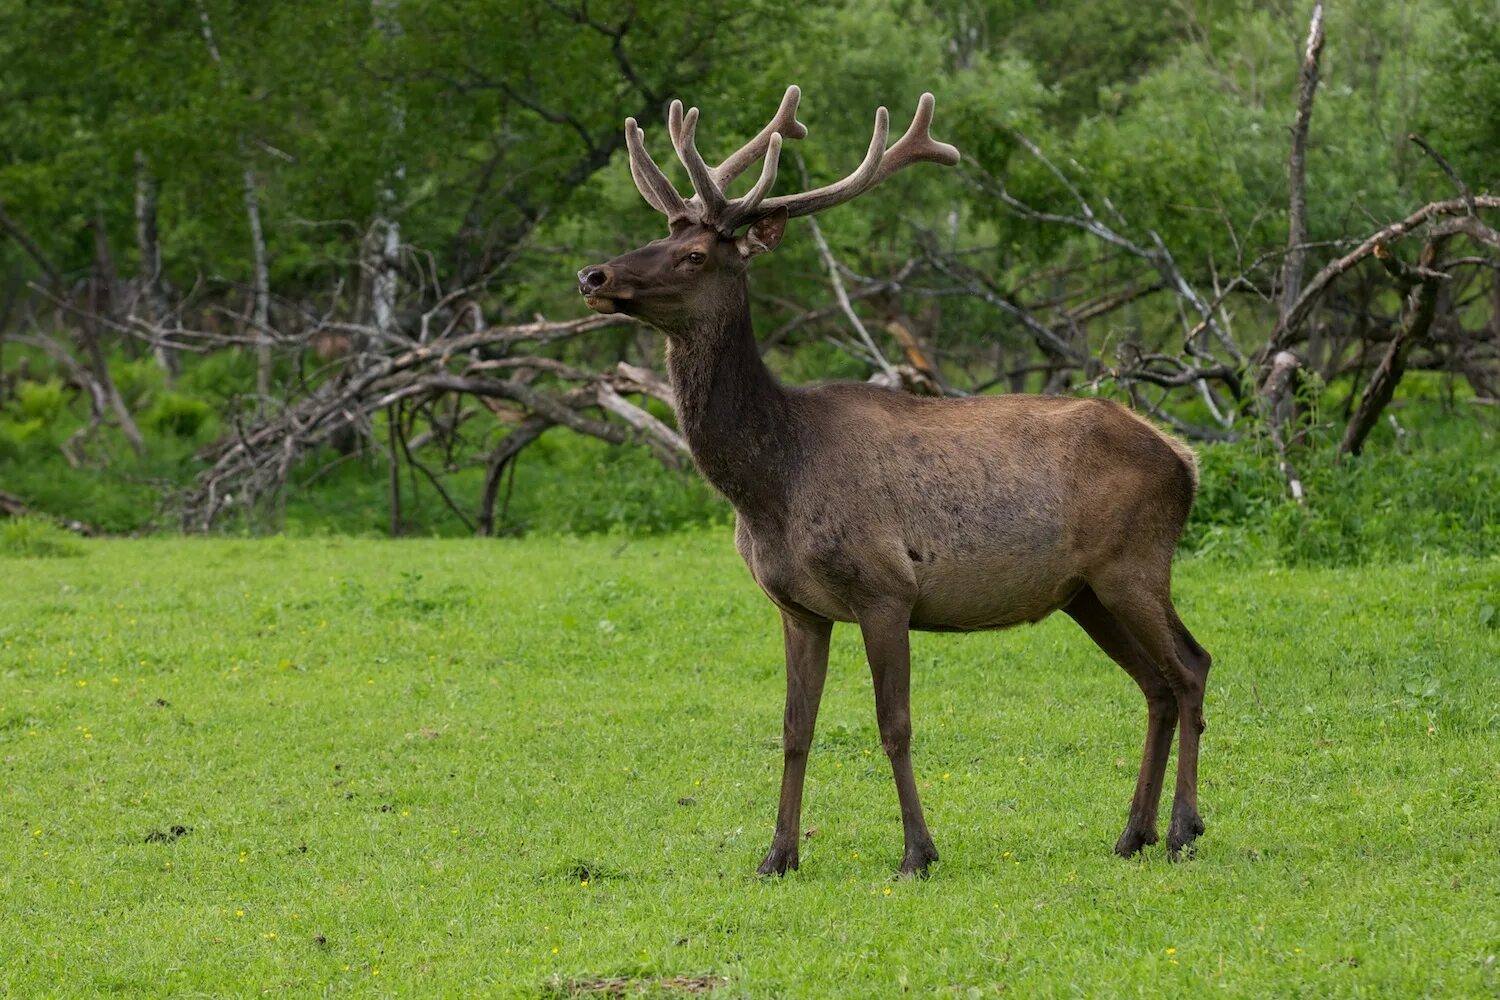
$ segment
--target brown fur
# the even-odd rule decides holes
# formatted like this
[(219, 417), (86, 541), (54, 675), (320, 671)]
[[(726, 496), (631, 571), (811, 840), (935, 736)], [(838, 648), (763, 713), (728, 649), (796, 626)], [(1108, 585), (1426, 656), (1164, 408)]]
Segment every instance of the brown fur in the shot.
[(910, 757), (908, 631), (1001, 629), (1065, 610), (1140, 686), (1149, 706), (1146, 745), (1129, 821), (1115, 848), (1125, 856), (1156, 840), (1157, 807), (1174, 726), (1180, 726), (1179, 765), (1168, 844), (1174, 856), (1203, 831), (1196, 807), (1196, 764), (1209, 657), (1178, 619), (1170, 598), (1170, 564), (1197, 487), (1197, 468), (1190, 449), (1118, 404), (1101, 400), (1017, 395), (934, 400), (862, 384), (781, 387), (761, 362), (751, 331), (744, 262), (778, 244), (787, 218), (782, 211), (760, 219), (738, 240), (700, 224), (677, 225), (672, 236), (580, 273), (580, 288), (592, 308), (633, 314), (665, 331), (680, 426), (704, 475), (737, 510), (736, 543), (756, 581), (782, 612), (787, 663), (783, 785), (775, 837), (759, 871), (776, 874), (797, 866), (803, 779), (827, 663), (829, 632), (834, 621), (859, 624), (874, 680), (879, 728), (897, 785), (905, 834), (904, 873), (922, 872), (937, 856), (922, 814)]

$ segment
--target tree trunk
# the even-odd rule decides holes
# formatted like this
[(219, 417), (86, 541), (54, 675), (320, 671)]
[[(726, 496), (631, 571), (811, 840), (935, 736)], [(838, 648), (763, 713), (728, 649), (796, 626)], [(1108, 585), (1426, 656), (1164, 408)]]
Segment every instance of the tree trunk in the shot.
[(1303, 63), (1300, 71), (1297, 107), (1288, 162), (1289, 193), (1288, 238), (1288, 252), (1283, 262), (1279, 318), (1283, 323), (1300, 294), (1306, 253), (1304, 245), (1307, 241), (1306, 148), (1313, 102), (1319, 80), (1319, 62), (1324, 39), (1323, 28), (1323, 2), (1319, 0), (1315, 3), (1310, 22)]
[[(399, 281), (401, 232), (398, 214), (400, 198), (405, 176), (405, 163), (397, 152), (404, 133), (405, 105), (393, 84), (384, 92), (390, 128), (388, 150), (390, 158), (378, 192), (379, 209), (373, 225), (377, 237), (372, 286), (372, 308), (374, 324), (383, 337), (388, 337), (395, 331)], [(396, 16), (398, 0), (372, 0), (372, 13), (376, 29), (388, 45), (401, 35), (401, 29)]]
[(1288, 423), (1287, 416), (1293, 404), (1292, 393), (1301, 360), (1292, 351), (1281, 351), (1272, 358), (1271, 371), (1262, 388), (1262, 403), (1270, 436), (1277, 454), (1278, 466), (1286, 482), (1290, 497), (1299, 504), (1305, 502), (1306, 492), (1299, 474), (1289, 459), (1285, 429)]
[(246, 162), (243, 168), (244, 205), (252, 243), (253, 264), (252, 303), (252, 319), (257, 345), (257, 410), (267, 412), (271, 395), (272, 344), (269, 323), (269, 279), (266, 247), (262, 225), (257, 185), (253, 168)]
[(135, 170), (135, 209), (136, 237), (139, 262), (140, 302), (152, 331), (154, 357), (159, 367), (170, 377), (175, 376), (178, 366), (177, 354), (161, 342), (162, 325), (168, 314), (163, 283), (157, 212), (158, 188), (143, 150), (137, 149), (134, 154)]
[[(252, 284), (252, 322), (255, 332), (257, 359), (257, 411), (263, 413), (269, 408), (272, 355), (272, 343), (269, 325), (269, 284), (267, 255), (255, 174), (241, 135), (238, 142), (242, 166), (243, 199), (251, 238), (253, 267)], [(204, 0), (197, 0), (202, 35), (211, 58), (219, 72), (221, 86), (228, 90), (230, 79), (214, 34), (210, 17)]]
[(102, 347), (99, 326), (114, 320), (114, 306), (115, 268), (102, 215), (96, 215), (90, 226), (94, 236), (95, 263), (93, 284), (95, 289), (91, 309), (94, 315), (81, 325), (81, 333), (90, 371), (103, 391), (124, 435), (136, 454), (143, 454), (144, 446), (142, 436), (114, 382)]
[(400, 433), (397, 403), (385, 409), (388, 440), (388, 490), (389, 532), (392, 538), (400, 536), (402, 523), (401, 504), (399, 449), (398, 437)]

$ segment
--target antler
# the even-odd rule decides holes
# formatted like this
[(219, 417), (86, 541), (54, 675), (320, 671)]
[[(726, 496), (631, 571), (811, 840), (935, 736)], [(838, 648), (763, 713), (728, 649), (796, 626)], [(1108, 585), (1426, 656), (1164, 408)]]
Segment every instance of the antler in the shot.
[(884, 148), (888, 115), (884, 106), (877, 110), (874, 136), (865, 159), (855, 171), (839, 182), (804, 193), (780, 196), (765, 201), (761, 208), (762, 213), (784, 207), (792, 218), (812, 214), (846, 202), (877, 185), (896, 172), (913, 163), (925, 161), (951, 166), (959, 163), (960, 153), (954, 146), (934, 140), (929, 131), (935, 105), (935, 97), (929, 92), (922, 95), (912, 121), (905, 133), (888, 149)]
[(687, 204), (645, 149), (643, 132), (632, 117), (628, 117), (625, 124), (625, 134), (631, 173), (639, 192), (648, 204), (668, 217), (670, 226), (691, 218)]
[[(844, 180), (808, 192), (765, 198), (775, 181), (783, 139), (805, 138), (806, 128), (795, 118), (801, 90), (791, 85), (785, 93), (777, 113), (755, 137), (712, 169), (705, 163), (695, 144), (698, 108), (684, 110), (680, 101), (672, 101), (667, 123), (675, 151), (689, 174), (696, 195), (686, 202), (645, 150), (642, 134), (633, 119), (626, 119), (626, 139), (633, 179), (646, 202), (667, 216), (671, 226), (693, 220), (728, 234), (741, 225), (768, 212), (784, 208), (790, 216), (807, 215), (847, 202), (911, 163), (926, 161), (954, 166), (961, 156), (955, 147), (933, 140), (929, 131), (935, 102), (931, 93), (923, 93), (910, 127), (894, 145), (887, 149), (888, 113), (884, 107), (877, 109), (871, 142), (862, 163)], [(763, 160), (760, 179), (746, 195), (731, 201), (726, 197), (727, 186), (758, 158)]]
[(778, 134), (784, 139), (802, 140), (808, 131), (796, 118), (801, 89), (794, 84), (787, 88), (776, 114), (766, 126), (751, 140), (724, 160), (712, 171), (715, 182), (726, 191), (728, 185), (758, 159), (766, 155), (774, 135)]

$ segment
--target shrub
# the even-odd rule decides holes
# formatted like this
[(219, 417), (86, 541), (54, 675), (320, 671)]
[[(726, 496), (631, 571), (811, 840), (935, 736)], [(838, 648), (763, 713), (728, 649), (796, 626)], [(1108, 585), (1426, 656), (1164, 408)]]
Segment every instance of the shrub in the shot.
[(0, 458), (19, 458), (32, 442), (39, 438), (45, 438), (45, 422), (42, 418), (24, 419), (16, 419), (0, 416)]
[(62, 379), (50, 378), (44, 381), (21, 381), (16, 388), (14, 400), (10, 407), (23, 420), (39, 420), (45, 423), (55, 421), (64, 413), (68, 404), (68, 394)]
[(144, 413), (141, 422), (153, 431), (183, 439), (194, 439), (214, 419), (214, 409), (207, 402), (176, 392), (164, 391)]
[(49, 558), (81, 556), (84, 552), (83, 546), (75, 537), (46, 518), (34, 516), (0, 520), (0, 558)]
[(165, 387), (166, 375), (152, 358), (125, 360), (116, 357), (109, 365), (111, 376), (122, 399), (131, 410), (139, 409)]

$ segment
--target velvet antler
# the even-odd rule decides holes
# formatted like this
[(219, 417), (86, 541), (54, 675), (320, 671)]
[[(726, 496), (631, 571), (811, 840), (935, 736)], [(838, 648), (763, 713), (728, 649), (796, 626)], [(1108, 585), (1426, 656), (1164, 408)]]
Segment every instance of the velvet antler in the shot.
[[(933, 139), (929, 133), (935, 102), (932, 93), (923, 93), (911, 124), (901, 138), (887, 149), (888, 111), (883, 107), (877, 109), (871, 141), (861, 165), (841, 181), (806, 192), (766, 198), (776, 178), (780, 151), (785, 138), (802, 139), (807, 129), (795, 118), (801, 91), (793, 85), (787, 89), (777, 113), (758, 135), (711, 169), (696, 148), (697, 108), (684, 109), (680, 101), (672, 101), (667, 122), (675, 151), (687, 171), (695, 192), (693, 199), (685, 201), (645, 150), (642, 134), (633, 119), (627, 119), (626, 136), (632, 174), (644, 199), (667, 217), (673, 227), (686, 220), (710, 226), (726, 234), (766, 213), (784, 208), (791, 217), (809, 215), (851, 200), (910, 164), (925, 161), (951, 166), (960, 161), (957, 148)], [(762, 159), (762, 172), (755, 186), (741, 198), (729, 200), (727, 186), (756, 160)]]

